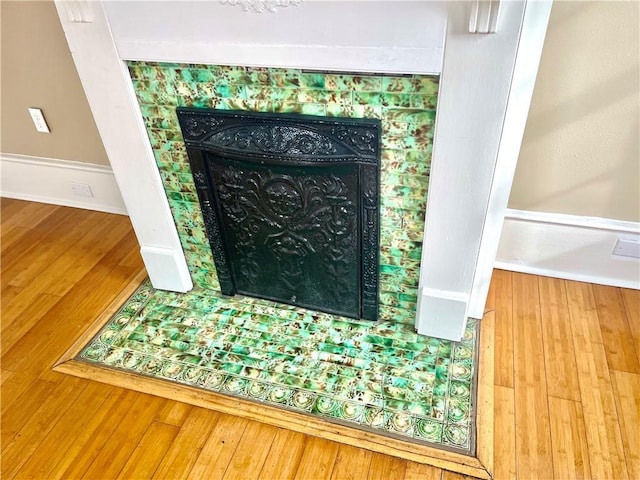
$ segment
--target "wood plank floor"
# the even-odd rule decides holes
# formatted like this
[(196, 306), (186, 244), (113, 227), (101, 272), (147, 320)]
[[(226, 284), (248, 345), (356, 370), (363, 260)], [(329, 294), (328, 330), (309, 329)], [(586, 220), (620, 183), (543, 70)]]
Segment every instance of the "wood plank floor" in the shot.
[[(51, 371), (52, 365), (137, 274), (142, 265), (136, 241), (127, 217), (2, 198), (1, 218), (2, 264), (2, 373), (2, 478), (173, 479), (195, 478), (202, 479), (460, 479), (459, 474), (181, 403)], [(640, 478), (640, 343), (640, 294), (636, 291), (495, 271), (483, 330), (491, 333), (492, 372), (484, 372), (491, 378), (494, 433), (492, 455), (494, 478)]]

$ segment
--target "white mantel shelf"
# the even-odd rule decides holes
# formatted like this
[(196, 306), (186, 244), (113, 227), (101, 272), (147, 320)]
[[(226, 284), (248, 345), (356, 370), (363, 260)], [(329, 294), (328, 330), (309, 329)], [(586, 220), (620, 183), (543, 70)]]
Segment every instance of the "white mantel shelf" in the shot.
[(56, 0), (58, 12), (81, 80), (139, 242), (145, 264), (154, 287), (183, 292), (193, 287), (124, 61), (133, 60), (297, 68), (357, 72), (441, 74), (420, 280), (420, 291), (416, 326), (418, 333), (459, 341), (468, 317), (482, 318), (512, 181), (534, 85), (551, 6), (551, 1), (525, 1), (415, 2), (377, 1), (339, 2), (311, 0), (270, 13), (245, 12), (242, 8), (218, 2), (163, 1), (155, 2)]

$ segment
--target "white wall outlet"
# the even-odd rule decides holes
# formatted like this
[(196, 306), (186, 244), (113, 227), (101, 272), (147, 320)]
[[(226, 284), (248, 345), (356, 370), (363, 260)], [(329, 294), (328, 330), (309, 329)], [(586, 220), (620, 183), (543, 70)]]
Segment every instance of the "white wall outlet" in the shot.
[(79, 183), (71, 182), (71, 186), (72, 192), (76, 195), (86, 197), (93, 197), (93, 194), (89, 185), (87, 184), (83, 184)]
[(630, 237), (619, 237), (616, 242), (612, 254), (618, 256), (622, 256), (636, 258), (640, 258), (640, 238), (634, 238)]
[(47, 124), (41, 109), (37, 108), (28, 108), (29, 113), (32, 119), (36, 129), (39, 132), (46, 133), (50, 133), (50, 130)]

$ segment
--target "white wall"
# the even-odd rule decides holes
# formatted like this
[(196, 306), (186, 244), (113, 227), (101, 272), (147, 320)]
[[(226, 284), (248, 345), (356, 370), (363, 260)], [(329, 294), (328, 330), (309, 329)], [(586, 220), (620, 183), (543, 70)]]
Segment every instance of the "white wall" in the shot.
[(640, 2), (578, 2), (556, 1), (553, 6), (542, 58), (509, 205), (513, 209), (559, 213), (615, 219), (636, 222), (640, 222), (640, 63)]
[(635, 288), (640, 288), (640, 261), (636, 258), (612, 255), (619, 239), (632, 241), (640, 251), (640, 27), (640, 6), (638, 2), (587, 1), (577, 2), (556, 0), (553, 6), (538, 76), (510, 199), (496, 264), (500, 268), (578, 280)]
[[(1, 19), (1, 116), (0, 152), (33, 157), (41, 157), (103, 165), (109, 163), (72, 59), (53, 1), (1, 1), (0, 5)], [(51, 131), (47, 134), (37, 132), (27, 111), (27, 107), (37, 107), (42, 109)]]

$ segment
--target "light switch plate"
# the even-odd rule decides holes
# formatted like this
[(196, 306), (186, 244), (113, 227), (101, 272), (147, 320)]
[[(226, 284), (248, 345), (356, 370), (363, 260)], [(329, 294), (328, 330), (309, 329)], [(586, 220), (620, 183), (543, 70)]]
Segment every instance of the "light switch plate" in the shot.
[(29, 113), (32, 119), (36, 129), (39, 132), (46, 133), (50, 133), (50, 130), (47, 124), (41, 109), (37, 108), (28, 108)]

